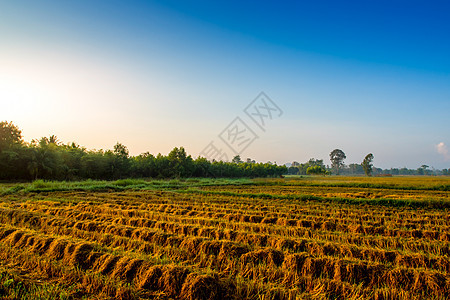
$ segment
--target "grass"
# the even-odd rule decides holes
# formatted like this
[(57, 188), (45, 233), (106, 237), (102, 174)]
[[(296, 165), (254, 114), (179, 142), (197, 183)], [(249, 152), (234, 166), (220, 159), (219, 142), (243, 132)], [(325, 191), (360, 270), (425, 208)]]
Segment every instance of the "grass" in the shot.
[(78, 291), (77, 287), (73, 285), (56, 284), (46, 283), (36, 279), (22, 278), (20, 276), (13, 274), (12, 275), (8, 269), (0, 270), (0, 296), (9, 296), (4, 299), (47, 299), (64, 300), (73, 299), (73, 297)]
[[(323, 186), (338, 187), (359, 187), (364, 188), (414, 190), (433, 190), (450, 191), (450, 176), (405, 176), (383, 177), (372, 177), (350, 176), (299, 176), (291, 175), (286, 177), (286, 180), (281, 181), (277, 179), (270, 180), (277, 185), (296, 185), (315, 186), (319, 187)], [(262, 179), (261, 184), (267, 184)]]
[(57, 191), (112, 191), (135, 190), (171, 190), (184, 189), (190, 187), (212, 186), (235, 185), (244, 185), (253, 183), (250, 179), (234, 179), (222, 178), (218, 179), (202, 178), (191, 178), (187, 179), (156, 180), (132, 179), (121, 179), (113, 181), (100, 181), (96, 180), (74, 181), (54, 181), (36, 180), (30, 183), (4, 184), (0, 184), (0, 195), (6, 195), (22, 193), (59, 192)]
[(121, 179), (113, 181), (86, 180), (84, 181), (54, 181), (36, 180), (30, 183), (6, 183), (0, 184), (0, 195), (4, 195), (20, 193), (37, 192), (76, 191), (110, 191), (133, 190), (156, 190), (154, 189), (173, 190), (200, 187), (213, 186), (240, 185), (244, 186), (248, 185), (263, 186), (300, 186), (323, 187), (359, 188), (374, 189), (414, 190), (435, 191), (450, 191), (450, 177), (428, 177), (408, 176), (384, 178), (379, 178), (335, 176), (294, 176), (290, 175), (284, 179), (254, 179), (240, 178), (236, 179), (222, 178), (217, 179), (207, 178), (170, 179), (166, 180), (146, 179)]

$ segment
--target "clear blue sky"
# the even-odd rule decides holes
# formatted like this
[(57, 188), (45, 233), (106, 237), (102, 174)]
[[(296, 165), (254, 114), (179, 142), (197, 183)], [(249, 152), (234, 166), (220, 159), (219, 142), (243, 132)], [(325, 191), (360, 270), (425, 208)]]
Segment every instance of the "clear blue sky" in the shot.
[[(118, 141), (127, 145), (133, 155), (143, 152), (168, 153), (174, 146), (184, 146), (195, 158), (210, 141), (220, 142), (218, 135), (238, 115), (260, 136), (241, 155), (258, 161), (303, 162), (313, 157), (328, 160), (328, 154), (338, 147), (347, 154), (346, 163), (359, 162), (371, 151), (379, 168), (402, 167), (416, 168), (423, 164), (439, 168), (450, 168), (450, 125), (450, 4), (446, 1), (283, 1), (32, 1), (0, 1), (0, 119), (12, 121), (22, 129), (26, 141), (55, 133), (63, 142), (75, 141), (91, 149), (110, 149)], [(263, 90), (283, 111), (283, 115), (271, 121), (264, 133), (251, 122), (242, 111)]]

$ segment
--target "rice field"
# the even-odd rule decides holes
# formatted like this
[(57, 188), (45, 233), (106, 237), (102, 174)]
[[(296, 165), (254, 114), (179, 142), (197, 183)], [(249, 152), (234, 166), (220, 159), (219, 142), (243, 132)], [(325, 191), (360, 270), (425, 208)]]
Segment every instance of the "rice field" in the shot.
[(450, 179), (443, 177), (402, 177), (380, 178), (346, 177), (288, 177), (277, 179), (232, 180), (198, 180), (118, 182), (8, 184), (0, 185), (0, 298), (5, 299), (449, 299), (450, 292)]

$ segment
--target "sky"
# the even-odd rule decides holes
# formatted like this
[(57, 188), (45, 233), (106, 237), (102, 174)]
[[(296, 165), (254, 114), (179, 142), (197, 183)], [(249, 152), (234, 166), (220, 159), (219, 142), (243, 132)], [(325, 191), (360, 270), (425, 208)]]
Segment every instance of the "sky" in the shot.
[[(11, 121), (20, 128), (26, 141), (54, 134), (64, 143), (75, 141), (89, 149), (112, 149), (116, 141), (125, 144), (133, 156), (145, 152), (167, 154), (174, 147), (182, 146), (195, 158), (212, 145), (230, 158), (236, 153), (262, 162), (271, 161), (280, 164), (295, 161), (304, 162), (312, 158), (322, 159), (329, 165), (329, 153), (338, 147), (347, 154), (346, 163), (360, 163), (366, 154), (373, 153), (375, 167), (417, 168), (424, 164), (438, 169), (450, 168), (450, 54), (450, 4), (446, 1), (128, 1), (17, 1), (0, 1), (0, 120)], [(251, 143), (243, 136), (239, 145), (231, 138), (244, 131), (252, 136)], [(263, 91), (267, 105), (278, 110), (267, 110), (259, 96)], [(253, 115), (255, 106), (259, 109), (259, 115)], [(262, 128), (256, 123), (264, 119)]]

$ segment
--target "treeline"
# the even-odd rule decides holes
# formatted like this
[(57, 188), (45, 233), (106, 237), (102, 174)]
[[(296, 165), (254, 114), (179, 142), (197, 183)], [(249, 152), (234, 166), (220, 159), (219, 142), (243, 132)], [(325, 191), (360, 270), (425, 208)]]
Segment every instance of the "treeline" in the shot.
[[(379, 175), (450, 175), (450, 169), (444, 169), (440, 170), (434, 169), (430, 169), (428, 165), (423, 165), (417, 169), (399, 168), (383, 169), (381, 168), (373, 167), (372, 171), (372, 175), (376, 176)], [(325, 172), (330, 173), (336, 173), (334, 168), (329, 166), (325, 166), (322, 160), (311, 158), (310, 160), (304, 163), (293, 162), (288, 169), (288, 174), (295, 175), (306, 175), (310, 174), (307, 169), (312, 170), (312, 167), (320, 168), (325, 175)], [(344, 175), (362, 175), (366, 174), (362, 165), (356, 163), (352, 163), (348, 165), (343, 165), (339, 170), (339, 174)]]
[(167, 155), (159, 154), (155, 156), (147, 152), (137, 156), (130, 156), (127, 147), (117, 142), (113, 150), (89, 150), (74, 143), (66, 144), (59, 142), (56, 136), (44, 137), (39, 140), (34, 140), (29, 143), (24, 142), (20, 130), (12, 122), (0, 122), (0, 180), (31, 180), (40, 179), (63, 180), (95, 179), (110, 180), (122, 178), (144, 178), (148, 177), (157, 178), (215, 177), (274, 177), (287, 173), (287, 167), (269, 163), (242, 162), (236, 163), (210, 161), (202, 157), (195, 159), (188, 155), (183, 147), (176, 147)]

